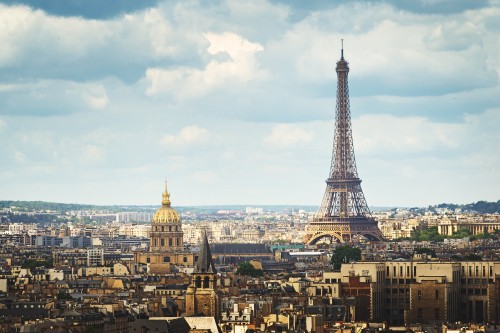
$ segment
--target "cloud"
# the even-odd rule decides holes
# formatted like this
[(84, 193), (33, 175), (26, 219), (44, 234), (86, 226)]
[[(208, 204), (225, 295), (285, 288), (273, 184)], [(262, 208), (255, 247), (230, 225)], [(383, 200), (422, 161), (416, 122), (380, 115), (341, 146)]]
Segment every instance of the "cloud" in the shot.
[(78, 17), (58, 17), (24, 6), (7, 6), (0, 4), (0, 21), (4, 22), (4, 29), (0, 29), (0, 41), (3, 46), (0, 52), (0, 72), (3, 77), (13, 79), (17, 78), (72, 79), (82, 81), (100, 79), (108, 77), (116, 77), (129, 82), (134, 82), (140, 78), (149, 64), (160, 62), (166, 58), (171, 64), (194, 63), (199, 64), (202, 60), (193, 57), (199, 47), (205, 46), (206, 42), (201, 33), (189, 34), (189, 27), (172, 25), (176, 11), (167, 6), (159, 8), (150, 8), (108, 20), (95, 20)]
[[(351, 66), (350, 83), (357, 88), (351, 91), (353, 96), (382, 95), (412, 96), (437, 95), (493, 86), (499, 81), (495, 68), (490, 66), (487, 60), (494, 49), (487, 46), (487, 39), (492, 35), (482, 21), (494, 13), (498, 14), (497, 9), (486, 8), (477, 12), (463, 12), (438, 20), (434, 17), (407, 12), (401, 12), (388, 5), (364, 2), (356, 2), (342, 5), (311, 14), (290, 28), (281, 39), (273, 41), (267, 47), (266, 59), (274, 64), (281, 61), (277, 68), (283, 71), (291, 67), (295, 68), (296, 79), (307, 84), (306, 89), (315, 89), (316, 93), (325, 91), (330, 94), (333, 87), (330, 83), (335, 80), (334, 60), (340, 57), (340, 39), (344, 37), (344, 53)], [(295, 56), (283, 59), (280, 55), (282, 51)], [(341, 19), (349, 15), (349, 20)]]
[(24, 4), (34, 8), (40, 9), (48, 13), (59, 16), (75, 16), (96, 19), (105, 19), (114, 17), (125, 13), (132, 12), (155, 5), (159, 0), (144, 0), (140, 1), (130, 0), (120, 0), (120, 6), (117, 6), (115, 2), (107, 0), (102, 0), (98, 2), (82, 2), (78, 0), (7, 0), (3, 0), (4, 3), (11, 4)]
[[(139, 4), (102, 2), (85, 8), (71, 0), (56, 8), (57, 2), (22, 0), (24, 4), (0, 5), (0, 78), (0, 157), (0, 196), (5, 198), (100, 203), (158, 203), (164, 177), (168, 176), (177, 204), (320, 204), (331, 160), (336, 84), (335, 63), (340, 55), (340, 39), (344, 38), (344, 54), (350, 65), (349, 81), (354, 140), (358, 168), (369, 203), (379, 205), (406, 204), (413, 205), (498, 199), (498, 191), (490, 185), (499, 182), (498, 137), (500, 54), (499, 1), (415, 1), (405, 5), (398, 1), (321, 1), (299, 3), (278, 1), (163, 1)], [(102, 6), (102, 17), (96, 12)]]
[(83, 83), (71, 81), (51, 80), (36, 80), (38, 81), (20, 83), (12, 85), (8, 91), (0, 91), (0, 109), (0, 114), (32, 115), (37, 116), (49, 116), (65, 114), (69, 114), (88, 111), (90, 109), (103, 109), (107, 107), (109, 103), (109, 99), (104, 84), (93, 82)]
[(103, 85), (98, 85), (100, 86), (93, 87), (82, 93), (82, 97), (85, 103), (90, 107), (94, 109), (104, 109), (109, 104), (109, 100), (107, 95), (106, 90)]
[(167, 135), (161, 138), (160, 143), (164, 145), (169, 146), (179, 147), (192, 145), (206, 143), (210, 137), (210, 133), (207, 129), (199, 127), (195, 125), (193, 125), (182, 128), (178, 134), (174, 135)]
[(263, 142), (267, 145), (285, 147), (293, 146), (300, 143), (309, 142), (314, 138), (314, 133), (310, 131), (307, 131), (295, 125), (285, 124), (277, 124), (272, 130), (271, 134), (264, 138)]
[(401, 153), (406, 154), (413, 153), (431, 152), (440, 149), (455, 149), (459, 147), (459, 143), (464, 134), (463, 131), (463, 125), (457, 124), (450, 124), (434, 123), (424, 118), (418, 117), (398, 117), (387, 115), (364, 115), (353, 121), (355, 150), (365, 154), (379, 154), (384, 152)]
[(103, 160), (105, 156), (105, 152), (103, 148), (98, 146), (92, 145), (87, 145), (83, 147), (82, 148), (82, 156), (83, 162), (90, 163), (94, 163), (99, 162)]
[(215, 56), (221, 54), (225, 54), (229, 57), (224, 60), (213, 59), (207, 64), (203, 70), (199, 70), (190, 68), (183, 68), (171, 70), (167, 70), (158, 68), (149, 68), (146, 72), (146, 78), (150, 85), (146, 92), (149, 96), (161, 93), (169, 93), (178, 98), (187, 98), (204, 96), (214, 90), (234, 84), (243, 84), (247, 81), (265, 79), (266, 73), (260, 69), (255, 57), (256, 54), (264, 49), (260, 44), (251, 42), (233, 33), (226, 33), (221, 34), (209, 33), (203, 34), (211, 44), (207, 49), (208, 54)]

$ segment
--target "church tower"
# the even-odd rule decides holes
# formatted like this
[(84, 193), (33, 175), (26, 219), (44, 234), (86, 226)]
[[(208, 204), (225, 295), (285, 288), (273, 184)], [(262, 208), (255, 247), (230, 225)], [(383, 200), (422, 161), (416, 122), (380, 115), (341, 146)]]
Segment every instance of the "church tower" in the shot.
[(186, 294), (186, 316), (202, 316), (213, 317), (219, 322), (221, 312), (220, 295), (219, 291), (217, 291), (217, 273), (211, 253), (206, 232), (205, 231), (202, 245), (191, 277), (191, 284), (188, 288)]
[(150, 252), (177, 252), (183, 250), (183, 236), (181, 219), (179, 215), (171, 206), (170, 195), (167, 189), (167, 182), (165, 182), (165, 189), (162, 195), (162, 205), (153, 216), (151, 232), (150, 233)]

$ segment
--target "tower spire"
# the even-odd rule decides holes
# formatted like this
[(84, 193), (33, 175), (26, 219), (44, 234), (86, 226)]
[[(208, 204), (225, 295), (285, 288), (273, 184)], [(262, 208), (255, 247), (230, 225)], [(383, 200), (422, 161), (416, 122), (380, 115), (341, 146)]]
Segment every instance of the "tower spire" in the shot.
[(211, 253), (206, 229), (205, 228), (204, 232), (202, 245), (199, 254), (198, 259), (195, 265), (194, 273), (215, 273), (217, 272), (215, 267)]
[(343, 48), (343, 39), (341, 39), (341, 59), (344, 59)]

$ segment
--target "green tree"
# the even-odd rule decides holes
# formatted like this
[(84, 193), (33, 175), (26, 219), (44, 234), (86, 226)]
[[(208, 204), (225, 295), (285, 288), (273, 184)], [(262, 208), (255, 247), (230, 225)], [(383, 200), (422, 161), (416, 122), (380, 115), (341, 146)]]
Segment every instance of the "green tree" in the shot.
[(356, 261), (361, 259), (361, 249), (347, 245), (344, 246), (341, 246), (336, 248), (333, 252), (331, 262), (336, 270), (340, 269), (342, 263), (347, 263), (352, 261)]
[(263, 276), (263, 271), (259, 269), (256, 269), (253, 265), (248, 262), (242, 262), (238, 267), (236, 274), (240, 275), (244, 275), (254, 277)]
[(453, 233), (451, 237), (453, 238), (457, 238), (458, 239), (470, 236), (471, 234), (470, 230), (464, 227), (462, 227), (457, 231)]
[(435, 250), (428, 248), (417, 248), (416, 250), (415, 248), (415, 253), (420, 254), (429, 254), (434, 258), (436, 257), (436, 253)]
[(482, 261), (482, 256), (481, 256), (477, 254), (468, 254), (463, 257), (463, 260), (468, 261)]

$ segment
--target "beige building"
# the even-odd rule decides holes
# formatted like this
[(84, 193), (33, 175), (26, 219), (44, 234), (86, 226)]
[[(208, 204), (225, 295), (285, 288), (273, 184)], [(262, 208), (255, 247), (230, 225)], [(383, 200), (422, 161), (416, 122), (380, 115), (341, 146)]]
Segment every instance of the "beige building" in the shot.
[(466, 228), (474, 235), (489, 233), (493, 233), (497, 230), (500, 230), (500, 215), (490, 215), (492, 216), (469, 217), (464, 218), (460, 218), (456, 217), (451, 219), (443, 219), (438, 225), (438, 233), (444, 235), (450, 236), (455, 232), (462, 228)]
[(322, 281), (318, 283), (312, 283), (308, 290), (309, 295), (336, 297), (345, 293), (342, 289), (337, 293), (335, 288), (344, 288), (349, 287), (349, 277), (357, 276), (370, 283), (370, 319), (375, 320), (384, 318), (392, 324), (399, 324), (420, 322), (426, 324), (434, 324), (438, 322), (453, 322), (458, 321), (483, 323), (500, 321), (500, 262), (487, 261), (465, 262), (448, 262), (406, 260), (402, 261), (372, 262), (356, 262), (342, 265), (340, 272), (325, 272)]

